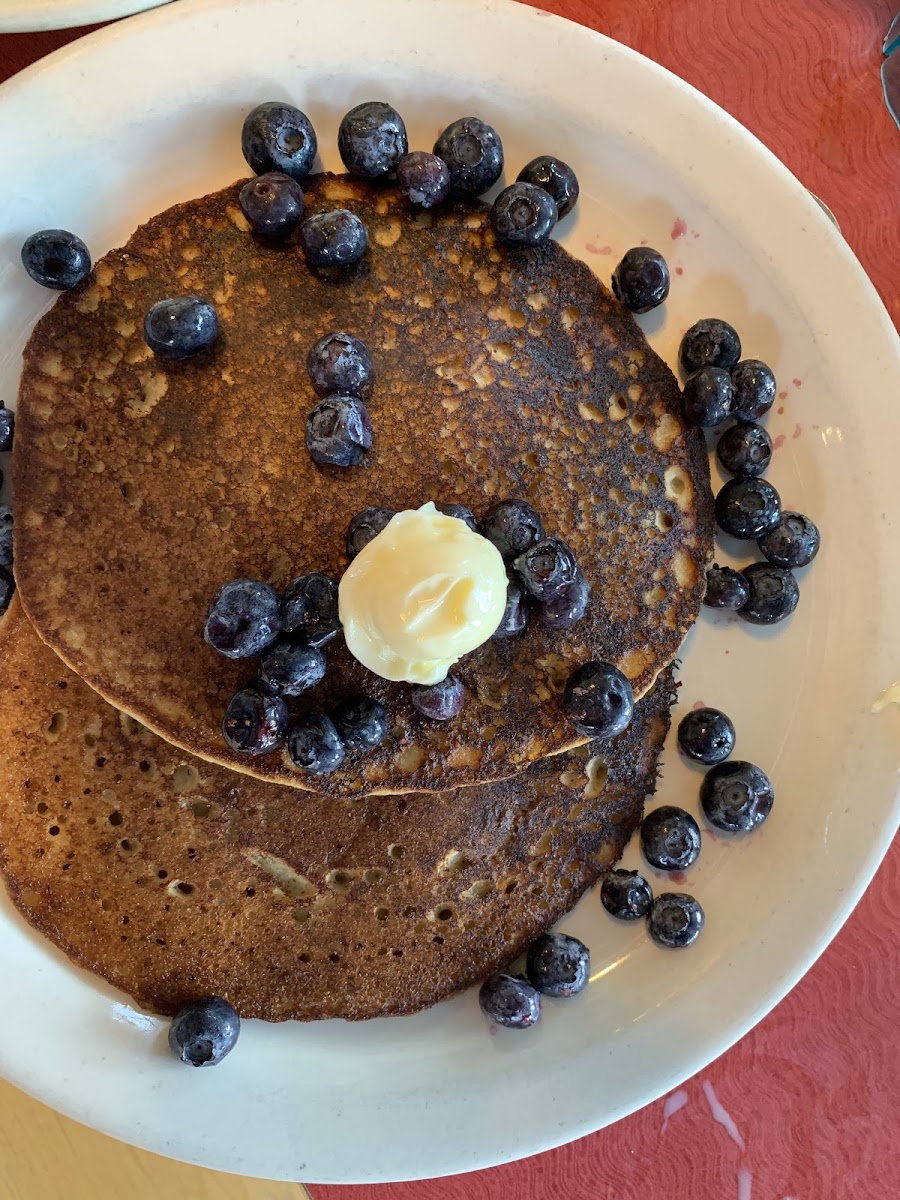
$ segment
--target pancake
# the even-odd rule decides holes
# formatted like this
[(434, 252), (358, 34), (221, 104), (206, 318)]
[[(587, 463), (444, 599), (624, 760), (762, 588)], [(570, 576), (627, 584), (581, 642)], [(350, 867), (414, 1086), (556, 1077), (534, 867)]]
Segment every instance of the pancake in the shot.
[[(572, 669), (593, 658), (617, 662), (641, 696), (675, 655), (699, 610), (714, 528), (707, 451), (701, 431), (683, 427), (677, 383), (628, 314), (587, 268), (556, 245), (511, 251), (495, 245), (484, 204), (413, 216), (397, 193), (332, 176), (307, 180), (308, 211), (343, 205), (362, 215), (371, 233), (371, 251), (360, 266), (335, 275), (315, 275), (294, 246), (263, 246), (247, 232), (234, 187), (159, 215), (97, 264), (91, 284), (62, 297), (38, 325), (25, 352), (14, 460), (17, 577), (23, 604), (40, 635), (105, 698), (175, 744), (203, 758), (276, 782), (335, 794), (439, 790), (509, 777), (535, 759), (583, 743), (563, 714), (562, 688)], [(286, 752), (252, 759), (228, 751), (219, 728), (229, 696), (256, 668), (217, 657), (201, 640), (205, 614), (221, 583), (239, 576), (262, 578), (279, 587), (313, 569), (339, 576), (346, 567), (344, 536), (350, 518), (367, 505), (414, 508), (429, 500), (462, 502), (480, 516), (496, 499), (527, 497), (543, 515), (545, 530), (570, 542), (594, 591), (588, 613), (572, 632), (551, 632), (534, 620), (522, 637), (487, 644), (458, 665), (469, 696), (461, 716), (439, 728), (414, 712), (408, 686), (377, 680), (351, 658), (342, 643), (329, 646), (327, 679), (295, 711), (327, 711), (342, 698), (366, 693), (384, 701), (391, 719), (391, 735), (374, 754), (349, 757), (333, 776), (311, 779), (294, 770)], [(304, 358), (315, 338), (338, 327), (360, 335), (373, 355), (377, 379), (370, 403), (375, 445), (357, 469), (317, 468), (304, 447), (304, 419), (313, 401)], [(202, 294), (217, 304), (223, 336), (207, 358), (170, 366), (154, 359), (141, 336), (142, 315), (160, 297), (186, 292)]]
[(109, 706), (40, 641), (15, 601), (0, 630), (0, 717), (7, 739), (0, 767), (0, 871), (22, 915), (75, 961), (131, 994), (144, 1007), (167, 1015), (198, 994), (221, 994), (244, 1015), (268, 1019), (362, 1018), (415, 1012), (477, 982), (514, 958), (525, 945), (564, 914), (619, 856), (653, 790), (674, 691), (670, 671), (639, 706), (631, 729), (610, 743), (543, 760), (512, 781), (444, 793), (345, 800), (267, 784), (189, 757)]

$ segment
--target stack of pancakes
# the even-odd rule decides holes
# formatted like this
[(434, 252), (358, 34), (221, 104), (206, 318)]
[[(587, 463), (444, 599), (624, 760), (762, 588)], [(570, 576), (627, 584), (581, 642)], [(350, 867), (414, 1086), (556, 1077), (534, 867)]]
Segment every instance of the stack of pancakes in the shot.
[[(560, 917), (619, 856), (653, 790), (674, 691), (671, 664), (698, 611), (712, 539), (712, 501), (704, 438), (682, 424), (677, 383), (627, 312), (582, 264), (557, 246), (512, 250), (495, 245), (483, 204), (413, 214), (395, 191), (324, 174), (306, 181), (307, 212), (345, 206), (367, 222), (371, 250), (357, 267), (313, 274), (294, 244), (264, 245), (250, 234), (238, 203), (239, 184), (160, 214), (96, 265), (91, 281), (62, 297), (37, 327), (25, 352), (14, 458), (17, 600), (4, 622), (0, 696), (10, 743), (0, 766), (0, 865), (14, 901), (29, 920), (72, 957), (161, 1013), (201, 994), (222, 994), (244, 1015), (273, 1019), (358, 1018), (414, 1011), (484, 978)], [(570, 543), (593, 590), (587, 615), (571, 632), (551, 631), (535, 619), (520, 637), (487, 643), (455, 667), (468, 696), (461, 716), (437, 725), (414, 711), (408, 686), (376, 679), (351, 658), (340, 640), (329, 645), (327, 678), (294, 711), (328, 711), (343, 698), (367, 693), (386, 705), (390, 736), (369, 756), (350, 755), (332, 776), (303, 776), (283, 753), (249, 759), (232, 753), (220, 737), (223, 710), (253, 666), (217, 657), (201, 637), (206, 613), (220, 585), (235, 577), (263, 578), (278, 588), (310, 570), (342, 575), (348, 521), (370, 504), (408, 510), (429, 501), (463, 503), (478, 515), (501, 498), (527, 498), (541, 513), (546, 531)], [(336, 328), (361, 337), (375, 361), (374, 446), (357, 469), (318, 468), (304, 448), (305, 415), (314, 400), (304, 367), (308, 346)], [(565, 717), (561, 691), (573, 669), (592, 658), (616, 662), (641, 698), (631, 728), (609, 742), (586, 742)], [(163, 364), (142, 341), (143, 315), (156, 300), (191, 292), (215, 303), (223, 332), (211, 353), (189, 363)]]

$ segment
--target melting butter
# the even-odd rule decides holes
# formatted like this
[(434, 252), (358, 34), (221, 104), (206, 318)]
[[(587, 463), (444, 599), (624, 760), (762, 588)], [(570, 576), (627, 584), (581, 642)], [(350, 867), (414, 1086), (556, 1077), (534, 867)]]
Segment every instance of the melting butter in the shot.
[(364, 666), (385, 679), (428, 685), (440, 682), (459, 658), (486, 642), (497, 629), (506, 604), (507, 578), (502, 556), (488, 540), (471, 530), (463, 521), (439, 513), (431, 501), (419, 509), (397, 513), (386, 526), (355, 558), (339, 583), (339, 612), (347, 648)]
[(877, 713), (883, 711), (888, 705), (893, 704), (900, 706), (900, 681), (897, 681), (883, 691), (873, 704), (871, 709), (872, 713)]

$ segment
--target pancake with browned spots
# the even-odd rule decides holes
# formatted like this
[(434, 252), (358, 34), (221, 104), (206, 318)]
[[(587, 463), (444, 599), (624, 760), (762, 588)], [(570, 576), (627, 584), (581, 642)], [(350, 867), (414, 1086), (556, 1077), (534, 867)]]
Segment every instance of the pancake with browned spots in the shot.
[[(563, 684), (575, 666), (593, 658), (615, 661), (642, 695), (674, 656), (699, 610), (713, 531), (707, 452), (701, 432), (682, 425), (678, 384), (627, 312), (583, 265), (554, 243), (534, 251), (496, 246), (483, 204), (413, 216), (393, 189), (374, 190), (341, 177), (317, 176), (305, 185), (310, 212), (344, 204), (365, 218), (372, 248), (360, 266), (328, 277), (310, 272), (295, 245), (265, 246), (248, 233), (237, 203), (238, 186), (166, 211), (98, 263), (91, 284), (62, 297), (38, 325), (25, 352), (14, 461), (17, 573), (23, 604), (41, 636), (106, 699), (191, 753), (276, 782), (339, 794), (443, 789), (515, 775), (531, 761), (579, 743), (560, 701)], [(534, 619), (520, 638), (490, 642), (458, 664), (469, 698), (459, 718), (437, 727), (414, 712), (408, 686), (379, 681), (351, 659), (342, 643), (329, 646), (327, 679), (295, 709), (327, 711), (341, 698), (362, 693), (384, 700), (391, 718), (391, 735), (365, 758), (350, 755), (332, 777), (311, 779), (294, 770), (285, 752), (253, 759), (232, 754), (219, 730), (228, 698), (255, 667), (218, 658), (201, 639), (206, 610), (221, 583), (238, 576), (262, 578), (280, 587), (312, 569), (339, 576), (346, 566), (344, 534), (351, 517), (367, 505), (414, 508), (429, 500), (461, 502), (480, 514), (498, 498), (527, 497), (542, 514), (546, 530), (571, 544), (593, 589), (588, 614), (572, 632), (551, 632)], [(357, 469), (318, 468), (304, 448), (304, 418), (314, 399), (305, 371), (306, 348), (336, 327), (359, 334), (372, 352), (378, 379), (370, 403), (375, 445)], [(206, 358), (170, 366), (154, 359), (142, 338), (143, 314), (161, 296), (197, 292), (217, 303), (221, 340)]]
[(270, 1019), (362, 1018), (414, 1012), (477, 982), (509, 962), (528, 942), (562, 916), (618, 857), (641, 816), (644, 799), (653, 791), (674, 690), (668, 670), (638, 707), (631, 728), (615, 740), (542, 760), (513, 780), (443, 792), (342, 800), (261, 782), (187, 756), (108, 705), (39, 640), (16, 601), (0, 629), (0, 719), (7, 735), (0, 767), (0, 872), (24, 917), (75, 961), (131, 994), (144, 1007), (167, 1014), (198, 994), (222, 994), (244, 1015)]

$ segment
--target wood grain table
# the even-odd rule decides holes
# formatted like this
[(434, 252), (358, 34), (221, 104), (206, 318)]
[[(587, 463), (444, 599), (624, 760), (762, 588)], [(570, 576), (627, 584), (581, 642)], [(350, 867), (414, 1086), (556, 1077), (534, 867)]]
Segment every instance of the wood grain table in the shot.
[[(438, 1181), (356, 1188), (309, 1184), (312, 1200), (680, 1200), (885, 1200), (900, 1196), (900, 956), (895, 917), (900, 908), (900, 843), (895, 843), (878, 875), (846, 927), (808, 975), (762, 1024), (711, 1067), (669, 1096), (609, 1129), (556, 1151), (496, 1170)], [(833, 210), (847, 239), (875, 283), (895, 323), (900, 320), (900, 132), (889, 119), (879, 89), (880, 44), (900, 0), (545, 0), (544, 7), (619, 39), (669, 68), (718, 102), (765, 142)], [(0, 1197), (4, 1200), (148, 1200), (170, 1195), (182, 1200), (302, 1200), (301, 1186), (242, 1180), (177, 1164), (122, 1145), (62, 1118), (0, 1083)], [(0, 80), (85, 32), (66, 31), (52, 34), (0, 36)], [(872, 396), (871, 405), (900, 403), (900, 396)]]

